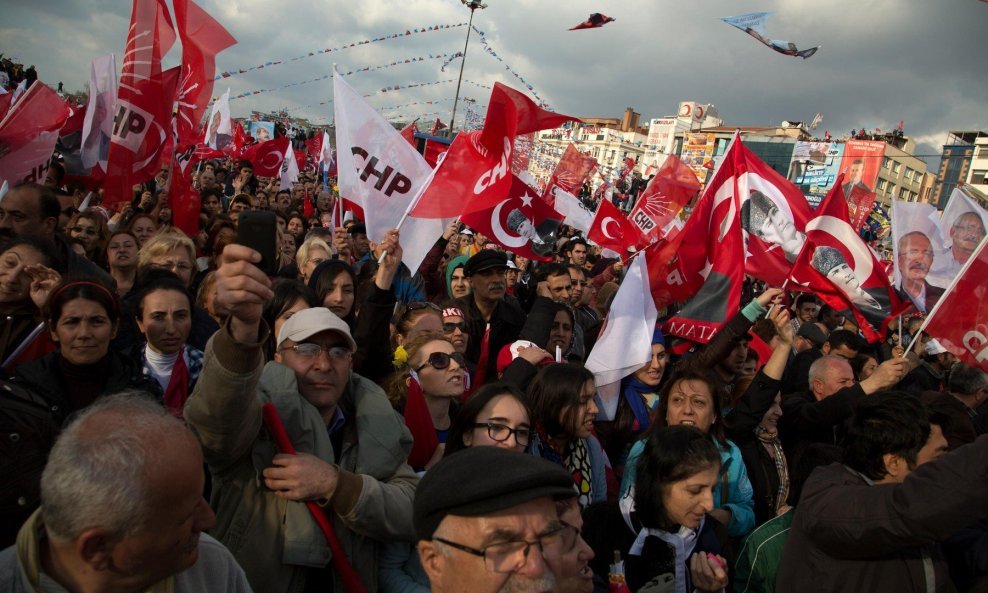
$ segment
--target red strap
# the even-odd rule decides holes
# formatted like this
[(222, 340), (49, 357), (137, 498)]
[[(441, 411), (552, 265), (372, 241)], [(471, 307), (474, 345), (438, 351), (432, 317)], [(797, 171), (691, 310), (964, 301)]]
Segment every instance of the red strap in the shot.
[[(330, 521), (323, 509), (316, 502), (309, 501), (305, 503), (316, 522), (322, 531), (332, 552), (332, 561), (335, 569), (343, 582), (345, 592), (362, 593), (367, 592), (358, 574), (349, 561)], [(284, 426), (276, 409), (272, 403), (265, 403), (262, 408), (263, 421), (268, 430), (272, 435), (280, 452), (291, 455), (297, 454), (295, 449), (285, 430)]]

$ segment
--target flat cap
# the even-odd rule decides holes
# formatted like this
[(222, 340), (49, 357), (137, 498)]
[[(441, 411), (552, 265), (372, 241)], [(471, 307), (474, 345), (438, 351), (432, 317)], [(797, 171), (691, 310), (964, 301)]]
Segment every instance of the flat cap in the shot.
[(468, 260), (465, 266), (464, 272), (465, 276), (469, 277), (479, 272), (494, 268), (502, 268), (507, 269), (507, 256), (503, 252), (486, 249), (482, 249)]
[(556, 499), (570, 498), (576, 495), (572, 478), (561, 466), (531, 455), (497, 447), (478, 446), (459, 451), (442, 460), (426, 473), (417, 487), (414, 503), (414, 524), (418, 540), (430, 540), (438, 526), (447, 515), (474, 517), (501, 511), (546, 496)]

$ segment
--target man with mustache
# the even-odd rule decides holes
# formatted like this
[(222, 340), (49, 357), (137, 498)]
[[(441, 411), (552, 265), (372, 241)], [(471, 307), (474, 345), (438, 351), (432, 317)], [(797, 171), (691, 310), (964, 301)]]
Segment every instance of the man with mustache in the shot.
[(466, 314), (466, 325), (469, 336), (466, 358), (477, 365), (477, 371), (473, 378), (475, 387), (481, 386), (485, 380), (496, 378), (496, 364), (497, 354), (504, 346), (517, 340), (526, 320), (526, 315), (514, 298), (506, 295), (506, 285), (507, 257), (503, 252), (485, 249), (468, 259), (463, 272), (471, 280), (472, 294), (455, 299), (456, 307)]
[(930, 240), (922, 232), (914, 231), (901, 236), (898, 243), (897, 260), (901, 282), (900, 288), (911, 298), (917, 309), (924, 313), (929, 312), (943, 293), (945, 289), (928, 284), (926, 278), (933, 264), (934, 254)]

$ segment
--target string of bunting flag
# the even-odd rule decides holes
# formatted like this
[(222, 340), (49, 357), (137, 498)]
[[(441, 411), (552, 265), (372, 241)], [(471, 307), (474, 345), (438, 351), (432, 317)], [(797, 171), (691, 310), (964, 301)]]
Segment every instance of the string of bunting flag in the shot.
[[(363, 99), (389, 92), (396, 92), (401, 90), (456, 82), (456, 78), (432, 82), (412, 83), (405, 85), (395, 85), (391, 87), (384, 88), (377, 92), (362, 95)], [(333, 104), (332, 98), (327, 100), (305, 105), (288, 108), (284, 111), (293, 112), (316, 107)], [(428, 101), (419, 101), (395, 107), (384, 107), (380, 110), (391, 109), (396, 109), (400, 107), (434, 103), (441, 101), (451, 101), (452, 98), (441, 99)], [(463, 80), (463, 82), (482, 89), (491, 90), (491, 86), (479, 83), (469, 80)]]
[[(408, 58), (376, 66), (370, 66), (348, 71), (342, 74), (346, 76), (362, 73), (381, 70), (403, 65), (421, 62), (428, 60), (443, 59), (448, 58), (450, 54), (443, 54), (435, 55), (429, 54), (429, 57), (422, 57)], [(329, 79), (332, 75), (330, 72), (321, 76), (306, 80), (294, 82), (272, 88), (249, 91), (230, 97), (231, 101), (251, 96), (275, 91)]]
[(471, 26), (472, 30), (476, 32), (483, 47), (484, 51), (496, 59), (504, 65), (506, 70), (522, 83), (525, 88), (536, 98), (542, 107), (548, 108), (548, 103), (535, 91), (534, 87), (530, 84), (497, 54), (493, 49), (488, 41), (484, 32), (479, 30), (476, 26)]
[(469, 23), (464, 22), (455, 24), (439, 25), (433, 25), (423, 28), (416, 28), (390, 34), (380, 37), (358, 41), (336, 47), (312, 51), (295, 57), (269, 61), (258, 65), (221, 72), (213, 80), (218, 80), (262, 69), (269, 68), (304, 59), (374, 43), (429, 32), (452, 29), (465, 26)]

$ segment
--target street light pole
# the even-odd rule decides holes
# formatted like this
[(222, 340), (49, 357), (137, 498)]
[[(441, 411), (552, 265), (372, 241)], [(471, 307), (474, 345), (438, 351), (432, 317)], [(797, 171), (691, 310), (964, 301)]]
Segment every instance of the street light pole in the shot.
[(475, 10), (479, 8), (481, 9), (486, 8), (487, 5), (480, 2), (480, 0), (462, 0), (460, 1), (470, 9), (470, 15), (467, 32), (466, 40), (461, 61), (461, 65), (451, 117), (448, 129), (448, 137), (452, 138), (454, 128), (455, 118), (462, 80), (466, 57), (472, 26), (472, 22)]

